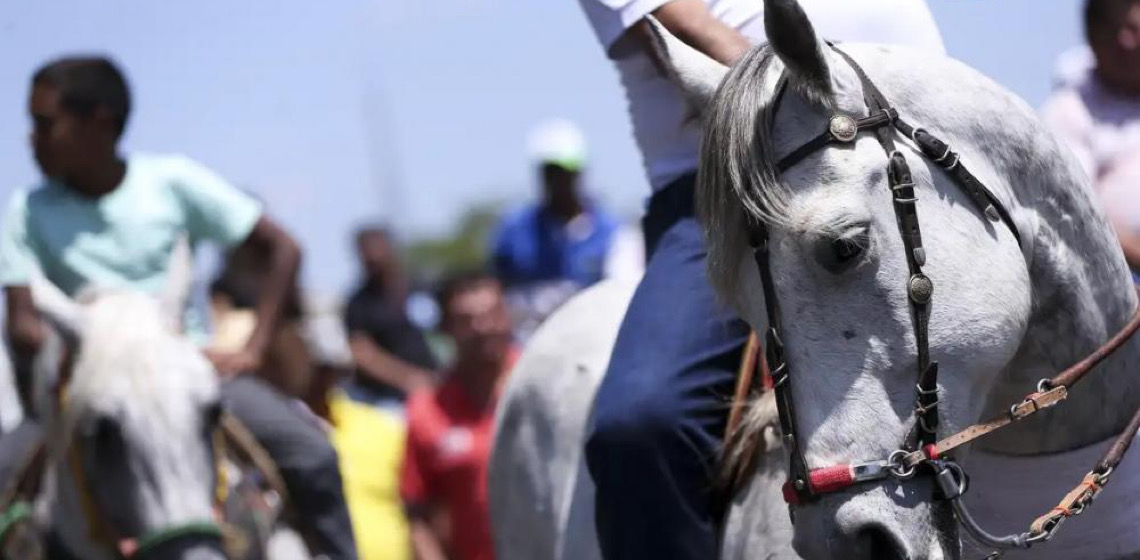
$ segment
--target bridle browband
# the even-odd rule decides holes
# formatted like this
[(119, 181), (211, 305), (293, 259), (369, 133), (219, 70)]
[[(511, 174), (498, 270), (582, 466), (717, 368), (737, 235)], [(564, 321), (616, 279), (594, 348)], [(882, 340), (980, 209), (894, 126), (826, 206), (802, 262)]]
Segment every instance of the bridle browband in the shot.
[[(940, 166), (959, 186), (988, 221), (1004, 223), (1020, 246), (1023, 238), (1005, 206), (961, 161), (948, 145), (924, 129), (906, 124), (858, 64), (835, 45), (829, 45), (854, 71), (861, 83), (869, 116), (858, 118), (838, 113), (830, 119), (826, 130), (776, 162), (778, 172), (785, 172), (809, 156), (832, 145), (853, 143), (864, 130), (874, 132), (888, 159), (887, 174), (896, 220), (904, 245), (909, 275), (907, 287), (917, 350), (915, 421), (898, 450), (881, 460), (809, 469), (797, 436), (795, 409), (791, 391), (791, 379), (782, 341), (780, 315), (769, 262), (768, 233), (766, 225), (758, 219), (751, 225), (750, 240), (761, 281), (769, 327), (765, 336), (765, 346), (785, 449), (789, 456), (789, 477), (784, 486), (784, 499), (793, 506), (839, 490), (892, 477), (901, 481), (911, 479), (923, 465), (929, 468), (943, 497), (950, 502), (957, 518), (969, 534), (985, 545), (1001, 548), (1023, 548), (1051, 538), (1064, 519), (1082, 512), (1098, 493), (1127, 450), (1140, 425), (1140, 410), (1090, 474), (1052, 510), (1035, 521), (1027, 532), (998, 538), (978, 526), (959, 499), (967, 489), (967, 478), (961, 467), (946, 455), (958, 447), (1060, 402), (1076, 382), (1123, 344), (1140, 328), (1140, 308), (1122, 330), (1085, 359), (1054, 377), (1040, 381), (1036, 391), (998, 418), (974, 425), (938, 441), (938, 363), (930, 358), (928, 330), (933, 283), (921, 270), (926, 261), (916, 207), (917, 198), (910, 168), (895, 142), (896, 131), (912, 141), (922, 155)], [(774, 114), (788, 86), (787, 74), (780, 76), (772, 109)]]

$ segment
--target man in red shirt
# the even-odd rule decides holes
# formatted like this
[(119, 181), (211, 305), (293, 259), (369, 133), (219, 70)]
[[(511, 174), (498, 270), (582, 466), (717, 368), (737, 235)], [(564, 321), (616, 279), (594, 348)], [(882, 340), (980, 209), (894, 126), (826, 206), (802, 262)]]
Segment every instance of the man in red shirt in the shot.
[(443, 328), (455, 340), (456, 362), (441, 387), (414, 392), (407, 401), (408, 435), (400, 488), (411, 526), (413, 548), (419, 560), (494, 560), (488, 505), (487, 474), (492, 442), (493, 416), (501, 382), (513, 360), (511, 325), (499, 281), (487, 274), (469, 274), (450, 279), (440, 292)]

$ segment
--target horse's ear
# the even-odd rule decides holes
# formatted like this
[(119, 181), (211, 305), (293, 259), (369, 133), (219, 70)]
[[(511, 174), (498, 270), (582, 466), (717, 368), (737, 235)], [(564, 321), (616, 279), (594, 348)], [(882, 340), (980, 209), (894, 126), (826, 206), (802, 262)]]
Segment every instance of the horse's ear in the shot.
[(33, 274), (30, 283), (34, 304), (41, 315), (61, 336), (70, 341), (80, 341), (83, 330), (83, 320), (82, 307), (64, 293), (39, 272)]
[(178, 238), (172, 250), (167, 269), (167, 276), (163, 290), (160, 296), (160, 302), (164, 316), (177, 331), (181, 331), (183, 314), (190, 296), (191, 289), (193, 284), (193, 257), (190, 242), (184, 234)]
[(808, 90), (830, 95), (833, 91), (832, 79), (826, 55), (826, 46), (817, 35), (809, 19), (797, 0), (765, 0), (764, 20), (766, 33), (773, 51), (784, 64), (790, 74)]
[(729, 68), (686, 44), (671, 33), (653, 16), (647, 15), (646, 19), (653, 41), (654, 50), (669, 76), (683, 91), (697, 113), (701, 113), (710, 103), (715, 92), (727, 73)]

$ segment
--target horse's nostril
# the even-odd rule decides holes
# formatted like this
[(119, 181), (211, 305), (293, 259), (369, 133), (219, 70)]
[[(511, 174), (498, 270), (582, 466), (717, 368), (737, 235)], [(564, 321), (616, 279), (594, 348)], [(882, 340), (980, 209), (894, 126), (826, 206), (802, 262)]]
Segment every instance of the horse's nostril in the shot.
[(860, 547), (867, 552), (867, 558), (874, 560), (907, 560), (908, 556), (900, 543), (887, 529), (877, 526), (862, 529), (859, 534)]

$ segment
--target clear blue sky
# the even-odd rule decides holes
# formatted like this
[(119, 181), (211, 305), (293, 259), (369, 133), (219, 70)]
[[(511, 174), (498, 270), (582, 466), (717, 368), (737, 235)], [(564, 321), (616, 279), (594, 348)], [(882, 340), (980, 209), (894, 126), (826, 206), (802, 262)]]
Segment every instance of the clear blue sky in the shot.
[[(51, 56), (79, 51), (108, 52), (124, 64), (134, 85), (137, 109), (125, 144), (128, 150), (184, 153), (209, 165), (266, 200), (271, 211), (295, 231), (307, 249), (306, 284), (326, 294), (348, 286), (355, 272), (346, 238), (354, 225), (375, 219), (390, 222), (406, 237), (445, 233), (467, 205), (481, 201), (521, 202), (533, 195), (532, 173), (523, 151), (528, 127), (546, 117), (563, 116), (580, 122), (591, 144), (590, 186), (595, 195), (629, 217), (636, 216), (647, 190), (624, 112), (624, 100), (616, 79), (574, 0), (343, 0), (338, 2), (235, 0), (37, 0), (2, 2), (0, 9), (0, 199), (37, 178), (27, 146), (26, 87), (32, 69)], [(976, 67), (1037, 105), (1045, 99), (1055, 55), (1081, 41), (1078, 0), (929, 0), (952, 55)]]

